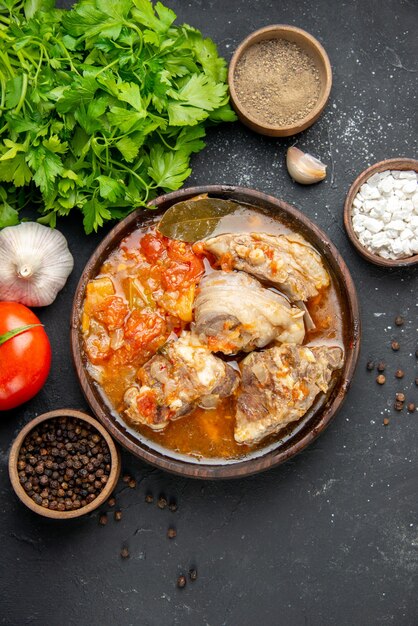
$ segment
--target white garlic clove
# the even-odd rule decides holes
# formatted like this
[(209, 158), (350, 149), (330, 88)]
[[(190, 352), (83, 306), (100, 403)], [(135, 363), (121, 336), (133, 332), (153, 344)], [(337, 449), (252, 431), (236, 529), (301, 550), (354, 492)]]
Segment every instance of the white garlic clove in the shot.
[(0, 231), (0, 300), (19, 302), (28, 306), (45, 306), (50, 304), (55, 300), (57, 293), (61, 290), (73, 268), (74, 261), (67, 244), (65, 237), (58, 231), (34, 222), (25, 222), (15, 226), (7, 227)]
[(326, 165), (324, 164), (318, 159), (308, 153), (303, 152), (294, 145), (287, 150), (286, 163), (289, 174), (298, 183), (306, 185), (319, 182), (326, 177)]

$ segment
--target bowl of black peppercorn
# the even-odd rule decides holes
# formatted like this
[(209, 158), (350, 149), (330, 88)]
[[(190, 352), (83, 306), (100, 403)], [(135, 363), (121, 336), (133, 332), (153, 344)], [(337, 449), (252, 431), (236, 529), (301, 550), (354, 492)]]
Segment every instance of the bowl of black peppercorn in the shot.
[(104, 503), (110, 496), (119, 478), (121, 465), (119, 451), (109, 434), (99, 422), (85, 413), (70, 409), (61, 409), (40, 415), (27, 424), (19, 433), (12, 446), (9, 457), (9, 474), (12, 485), (19, 499), (34, 512), (49, 518), (66, 519), (78, 517), (91, 512)]

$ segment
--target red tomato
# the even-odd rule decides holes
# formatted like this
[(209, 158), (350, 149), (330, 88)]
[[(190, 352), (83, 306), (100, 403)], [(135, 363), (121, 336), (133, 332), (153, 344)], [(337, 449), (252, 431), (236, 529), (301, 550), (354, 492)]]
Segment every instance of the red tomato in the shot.
[[(11, 338), (0, 345), (0, 410), (8, 410), (18, 406), (30, 399), (39, 392), (46, 380), (50, 370), (51, 360), (51, 348), (47, 335), (42, 326), (37, 326)], [(39, 320), (33, 312), (22, 304), (11, 302), (0, 302), (0, 336), (19, 327), (31, 324), (40, 324)]]

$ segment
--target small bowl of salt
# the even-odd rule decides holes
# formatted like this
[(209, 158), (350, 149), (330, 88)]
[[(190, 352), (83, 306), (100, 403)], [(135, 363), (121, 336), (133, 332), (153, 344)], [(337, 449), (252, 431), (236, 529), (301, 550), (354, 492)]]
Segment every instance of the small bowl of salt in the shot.
[(410, 158), (396, 158), (381, 161), (366, 169), (356, 178), (347, 195), (344, 208), (344, 223), (348, 237), (357, 250), (366, 260), (383, 267), (403, 267), (418, 264), (418, 161)]

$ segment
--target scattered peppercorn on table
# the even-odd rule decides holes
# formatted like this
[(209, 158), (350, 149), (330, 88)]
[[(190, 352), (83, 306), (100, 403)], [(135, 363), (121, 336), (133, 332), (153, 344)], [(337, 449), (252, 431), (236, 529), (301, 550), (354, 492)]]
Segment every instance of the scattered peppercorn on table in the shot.
[[(122, 474), (112, 497), (99, 509), (86, 516), (64, 521), (42, 518), (25, 507), (15, 495), (8, 480), (7, 459), (12, 440), (31, 418), (51, 410), (69, 406), (89, 412), (73, 369), (69, 344), (69, 316), (78, 279), (88, 259), (108, 229), (86, 236), (80, 219), (58, 219), (57, 227), (66, 238), (76, 265), (52, 305), (35, 310), (50, 339), (53, 357), (49, 378), (40, 393), (21, 407), (1, 413), (0, 458), (2, 565), (0, 569), (2, 623), (60, 626), (80, 624), (166, 626), (176, 624), (295, 626), (311, 625), (392, 624), (409, 626), (418, 620), (415, 580), (418, 572), (417, 542), (418, 404), (417, 268), (389, 269), (371, 265), (351, 246), (343, 227), (343, 205), (349, 187), (360, 172), (377, 161), (398, 156), (418, 158), (416, 90), (418, 47), (415, 3), (363, 1), (360, 9), (354, 0), (342, 4), (321, 0), (315, 3), (259, 0), (255, 9), (242, 0), (212, 2), (169, 0), (165, 3), (178, 15), (177, 23), (189, 23), (218, 44), (219, 53), (229, 61), (238, 43), (254, 30), (273, 23), (291, 23), (308, 31), (321, 42), (330, 57), (334, 80), (329, 103), (319, 120), (303, 134), (281, 140), (256, 135), (238, 122), (207, 129), (206, 148), (191, 158), (193, 172), (185, 184), (232, 184), (259, 189), (295, 205), (326, 232), (346, 260), (357, 288), (361, 307), (362, 349), (359, 364), (344, 406), (325, 433), (293, 461), (249, 479), (213, 483), (182, 479), (155, 469), (122, 450)], [(326, 180), (308, 188), (294, 183), (286, 172), (286, 149), (293, 144), (327, 164)], [(102, 9), (110, 15), (112, 4)], [(87, 19), (95, 21), (93, 8)]]

